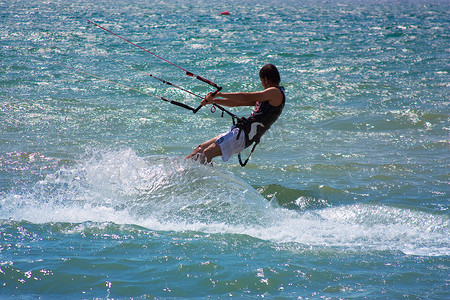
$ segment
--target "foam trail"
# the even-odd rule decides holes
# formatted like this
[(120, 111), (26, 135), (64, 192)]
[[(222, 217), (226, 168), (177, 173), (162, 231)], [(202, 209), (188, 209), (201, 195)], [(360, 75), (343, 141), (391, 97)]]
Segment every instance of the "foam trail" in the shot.
[(10, 193), (2, 201), (2, 218), (16, 218), (38, 223), (43, 222), (79, 222), (90, 221), (101, 222), (108, 221), (120, 223), (149, 224), (149, 220), (156, 220), (160, 222), (204, 223), (219, 222), (232, 223), (245, 222), (258, 222), (257, 216), (264, 218), (263, 212), (268, 202), (254, 189), (230, 173), (220, 169), (202, 165), (182, 158), (174, 158), (163, 156), (139, 157), (132, 149), (113, 152), (100, 152), (72, 167), (65, 167), (35, 185), (29, 193), (23, 194)]
[(359, 251), (364, 250), (397, 251), (413, 255), (438, 256), (450, 254), (450, 238), (448, 233), (450, 228), (449, 219), (445, 216), (436, 216), (423, 212), (380, 205), (362, 204), (357, 204), (319, 209), (300, 214), (284, 211), (284, 217), (277, 223), (265, 230), (265, 237), (270, 240), (283, 243), (290, 242), (319, 247), (335, 247)]

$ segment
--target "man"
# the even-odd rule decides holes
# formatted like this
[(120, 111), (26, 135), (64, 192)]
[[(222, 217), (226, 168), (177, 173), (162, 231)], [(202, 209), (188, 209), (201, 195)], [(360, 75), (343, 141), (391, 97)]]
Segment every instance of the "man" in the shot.
[(281, 113), (285, 103), (285, 97), (284, 88), (280, 85), (280, 75), (276, 67), (272, 64), (267, 64), (260, 69), (259, 76), (264, 90), (256, 92), (223, 93), (219, 92), (213, 97), (210, 92), (200, 104), (205, 106), (209, 103), (214, 103), (223, 106), (233, 107), (240, 106), (254, 106), (252, 113), (248, 118), (243, 118), (227, 132), (197, 146), (191, 154), (186, 157), (188, 159), (194, 158), (199, 160), (203, 163), (210, 163), (214, 157), (221, 156), (224, 162), (228, 161), (233, 154), (239, 153), (244, 149), (254, 143), (258, 143), (261, 137), (277, 119)]

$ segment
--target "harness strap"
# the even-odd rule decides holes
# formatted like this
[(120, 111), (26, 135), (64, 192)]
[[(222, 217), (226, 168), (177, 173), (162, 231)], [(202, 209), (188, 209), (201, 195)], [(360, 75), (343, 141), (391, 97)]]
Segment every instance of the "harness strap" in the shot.
[[(238, 153), (238, 159), (241, 166), (242, 167), (246, 166), (249, 160), (257, 145), (260, 141), (259, 137), (258, 139), (253, 142), (254, 144), (250, 153), (246, 160), (243, 162), (242, 163), (241, 152)], [(236, 139), (238, 140), (242, 132), (245, 136), (245, 140), (247, 140), (247, 138), (245, 130), (244, 131), (243, 127), (237, 126), (239, 129), (238, 135), (237, 135)], [(233, 117), (233, 125), (243, 124), (243, 122), (247, 119), (244, 117), (240, 117), (242, 118), (236, 118), (237, 122), (236, 124), (234, 123), (235, 119)], [(250, 143), (249, 147), (251, 145)]]
[(238, 153), (238, 156), (239, 162), (241, 166), (242, 167), (246, 166), (246, 165), (248, 162), (251, 156), (259, 142), (258, 140), (257, 142), (255, 142), (249, 155), (245, 161), (243, 163), (241, 157), (241, 153)]

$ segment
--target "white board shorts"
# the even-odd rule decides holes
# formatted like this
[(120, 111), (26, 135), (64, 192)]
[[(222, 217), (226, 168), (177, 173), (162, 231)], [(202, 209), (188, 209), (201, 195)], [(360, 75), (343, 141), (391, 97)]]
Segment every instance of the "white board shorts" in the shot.
[[(229, 131), (218, 136), (216, 143), (220, 146), (222, 154), (222, 159), (224, 162), (228, 161), (230, 157), (234, 154), (241, 152), (245, 147), (245, 133), (243, 132), (239, 135), (239, 133), (240, 129), (233, 126)], [(237, 138), (238, 134), (239, 138)]]

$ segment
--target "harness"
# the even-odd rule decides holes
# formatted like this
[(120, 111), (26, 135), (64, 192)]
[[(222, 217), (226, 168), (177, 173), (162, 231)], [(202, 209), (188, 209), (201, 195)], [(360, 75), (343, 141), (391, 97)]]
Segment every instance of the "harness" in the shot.
[(284, 87), (280, 86), (278, 89), (282, 92), (283, 98), (282, 104), (276, 107), (272, 106), (267, 102), (263, 102), (256, 105), (254, 110), (249, 118), (238, 118), (238, 122), (235, 124), (233, 117), (233, 123), (239, 130), (237, 137), (238, 140), (242, 132), (245, 134), (245, 149), (253, 144), (253, 146), (247, 159), (243, 162), (241, 157), (241, 153), (238, 153), (238, 159), (241, 166), (244, 167), (248, 162), (256, 147), (259, 143), (261, 138), (264, 134), (276, 120), (277, 120), (283, 109), (285, 104), (285, 96)]
[[(259, 144), (260, 140), (261, 139), (259, 139), (255, 141), (250, 153), (247, 158), (244, 162), (242, 162), (241, 153), (241, 152), (238, 153), (238, 157), (239, 163), (241, 166), (241, 167), (245, 167), (247, 164), (249, 160), (257, 145)], [(238, 134), (237, 138), (239, 138), (240, 134), (243, 130), (241, 129)]]

